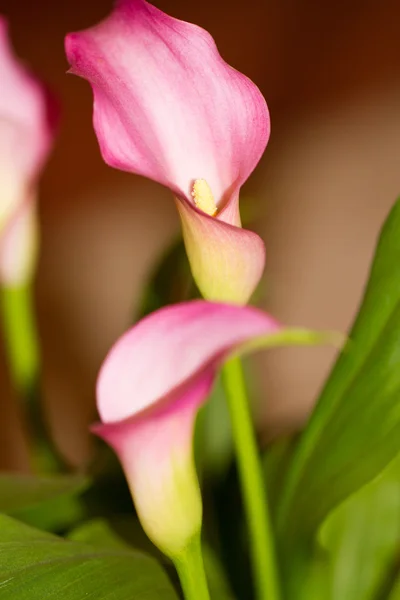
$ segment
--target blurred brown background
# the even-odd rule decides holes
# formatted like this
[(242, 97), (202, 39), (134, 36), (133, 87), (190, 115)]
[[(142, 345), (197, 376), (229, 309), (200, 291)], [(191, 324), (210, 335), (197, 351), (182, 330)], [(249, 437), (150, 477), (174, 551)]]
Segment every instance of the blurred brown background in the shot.
[[(400, 190), (400, 3), (396, 0), (371, 1), (263, 0), (225, 0), (194, 2), (179, 0), (157, 0), (156, 5), (174, 16), (200, 24), (212, 33), (224, 58), (259, 84), (271, 111), (272, 136), (264, 157), (242, 194), (254, 198), (255, 226), (267, 243), (267, 267), (262, 292), (262, 305), (285, 323), (310, 327), (346, 330), (357, 308), (379, 228)], [(43, 180), (41, 199), (42, 251), (37, 282), (37, 299), (44, 356), (45, 398), (61, 448), (73, 464), (87, 458), (91, 444), (86, 425), (95, 418), (94, 387), (97, 370), (110, 345), (129, 323), (139, 292), (154, 261), (178, 229), (178, 218), (168, 193), (153, 183), (109, 169), (102, 163), (91, 124), (91, 93), (88, 83), (67, 74), (62, 39), (67, 32), (89, 27), (108, 13), (112, 0), (70, 0), (64, 3), (51, 0), (0, 0), (0, 11), (9, 18), (13, 41), (18, 52), (59, 93), (63, 107), (63, 118), (56, 147)], [(305, 419), (334, 355), (331, 349), (279, 350), (259, 357), (255, 365), (262, 380), (262, 391), (256, 409), (260, 428), (266, 435), (300, 425)], [(9, 394), (4, 359), (0, 359), (2, 395), (0, 417), (5, 424), (0, 442), (1, 466), (24, 465), (24, 456)]]

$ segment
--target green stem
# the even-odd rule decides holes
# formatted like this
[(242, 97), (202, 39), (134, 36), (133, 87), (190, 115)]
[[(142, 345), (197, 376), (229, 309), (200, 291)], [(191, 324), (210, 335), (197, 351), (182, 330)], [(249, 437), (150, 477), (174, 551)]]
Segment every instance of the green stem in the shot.
[(185, 550), (174, 562), (178, 573), (185, 599), (186, 600), (210, 600), (203, 560), (201, 545), (200, 535), (197, 535), (192, 541)]
[(12, 380), (18, 392), (26, 398), (28, 390), (32, 389), (36, 381), (39, 368), (39, 350), (35, 322), (32, 307), (33, 302), (31, 286), (2, 287), (2, 298), (3, 328), (10, 371)]
[(34, 468), (55, 470), (60, 464), (50, 439), (39, 402), (40, 360), (40, 352), (36, 325), (32, 284), (16, 286), (4, 286), (1, 290), (1, 302), (2, 322), (5, 345), (12, 383), (22, 402), (23, 417), (30, 437), (33, 464)]
[(236, 357), (229, 360), (223, 367), (222, 375), (228, 402), (242, 490), (244, 504), (250, 535), (252, 564), (256, 591), (258, 600), (280, 600), (280, 595), (273, 537), (266, 496), (266, 489), (247, 397), (241, 361)]

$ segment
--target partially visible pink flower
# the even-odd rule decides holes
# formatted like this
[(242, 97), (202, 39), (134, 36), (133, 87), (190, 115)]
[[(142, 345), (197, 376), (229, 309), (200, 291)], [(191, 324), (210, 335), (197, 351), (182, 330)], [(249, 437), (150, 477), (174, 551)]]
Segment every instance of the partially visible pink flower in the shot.
[(35, 213), (35, 202), (37, 183), (51, 146), (54, 135), (53, 105), (46, 90), (38, 80), (28, 71), (14, 54), (11, 48), (6, 20), (0, 16), (0, 243), (0, 278), (6, 284), (19, 284), (28, 277), (36, 242)]
[(91, 83), (94, 95), (94, 125), (104, 159), (111, 166), (145, 176), (170, 188), (176, 199), (183, 226), (184, 237), (194, 277), (204, 296), (210, 299), (246, 303), (258, 283), (264, 267), (265, 251), (263, 242), (256, 234), (241, 228), (238, 203), (240, 188), (256, 166), (267, 144), (270, 128), (268, 110), (264, 99), (257, 87), (246, 77), (231, 67), (221, 58), (211, 36), (200, 27), (172, 18), (143, 0), (118, 0), (110, 16), (96, 26), (83, 32), (70, 34), (66, 39), (66, 51), (73, 73), (85, 78)]
[(265, 313), (254, 308), (214, 303), (199, 300), (166, 307), (143, 319), (118, 340), (108, 355), (100, 371), (97, 386), (97, 405), (102, 423), (94, 426), (93, 430), (114, 448), (124, 468), (143, 527), (155, 544), (172, 557), (176, 556), (201, 528), (201, 501), (192, 456), (192, 439), (194, 423), (198, 409), (208, 396), (219, 368), (229, 355), (254, 342), (271, 343), (272, 336), (283, 331), (277, 322)]

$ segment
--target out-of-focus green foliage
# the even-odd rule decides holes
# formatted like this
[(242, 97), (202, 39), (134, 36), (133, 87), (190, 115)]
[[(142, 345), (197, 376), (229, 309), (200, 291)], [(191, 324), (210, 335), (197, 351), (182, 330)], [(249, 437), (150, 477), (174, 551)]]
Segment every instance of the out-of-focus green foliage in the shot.
[(263, 464), (264, 468), (270, 508), (270, 511), (274, 519), (279, 507), (280, 498), (287, 474), (296, 440), (295, 436), (288, 436), (279, 438), (272, 443), (268, 445), (263, 454)]
[(340, 356), (323, 390), (315, 410), (295, 452), (281, 499), (278, 524), (283, 546), (287, 549), (311, 540), (331, 510), (350, 495), (377, 476), (400, 451), (400, 201), (398, 201), (389, 215), (381, 234), (363, 302), (350, 335), (350, 339)]
[(135, 321), (166, 305), (194, 298), (200, 296), (193, 279), (182, 238), (178, 237), (171, 245), (166, 252), (163, 253), (150, 276), (142, 297), (138, 312), (135, 316)]
[(224, 475), (231, 461), (233, 452), (233, 444), (231, 427), (227, 405), (221, 379), (218, 378), (213, 390), (210, 398), (206, 405), (200, 409), (197, 421), (195, 441), (195, 450), (198, 469), (200, 477), (220, 477)]
[(0, 512), (10, 515), (24, 522), (46, 530), (55, 531), (68, 527), (83, 517), (84, 509), (79, 499), (82, 493), (88, 488), (90, 481), (87, 477), (76, 475), (64, 475), (40, 476), (12, 473), (0, 473)]
[(145, 598), (149, 600), (177, 600), (178, 597), (161, 566), (153, 558), (111, 542), (106, 546), (99, 543), (93, 544), (66, 540), (30, 527), (5, 516), (0, 516), (0, 600), (35, 600), (47, 598), (56, 598), (60, 600), (76, 600), (80, 598), (96, 598), (96, 600), (132, 600), (136, 598)]
[(329, 515), (320, 532), (320, 544), (326, 550), (327, 566), (323, 597), (327, 600), (376, 600), (390, 577), (395, 559), (400, 548), (400, 462), (398, 457), (380, 476), (353, 495)]

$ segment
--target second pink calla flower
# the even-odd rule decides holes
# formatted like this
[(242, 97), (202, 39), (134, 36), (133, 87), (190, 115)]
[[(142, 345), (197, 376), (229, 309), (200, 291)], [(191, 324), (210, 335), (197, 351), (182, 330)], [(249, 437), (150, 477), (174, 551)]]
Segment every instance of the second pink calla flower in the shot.
[(203, 295), (209, 299), (246, 303), (258, 283), (264, 267), (265, 251), (263, 242), (256, 234), (241, 228), (238, 203), (240, 188), (256, 166), (267, 144), (270, 128), (268, 110), (264, 99), (257, 87), (246, 77), (228, 65), (221, 57), (211, 36), (200, 27), (172, 18), (143, 0), (118, 0), (110, 16), (91, 29), (67, 36), (66, 49), (72, 72), (85, 78), (91, 83), (94, 95), (94, 125), (104, 159), (111, 166), (145, 176), (170, 188), (176, 199), (183, 226), (184, 237), (193, 275)]
[(193, 428), (198, 409), (209, 395), (218, 370), (230, 355), (255, 348), (294, 343), (321, 343), (322, 336), (299, 330), (286, 330), (267, 314), (255, 308), (208, 302), (199, 300), (169, 306), (153, 313), (138, 323), (117, 341), (105, 360), (100, 372), (97, 384), (97, 405), (102, 423), (94, 426), (92, 430), (114, 448), (123, 466), (144, 529), (155, 544), (170, 557), (176, 558), (193, 537), (199, 534), (201, 524), (201, 500), (193, 462), (192, 449)]
[(254, 308), (196, 301), (166, 307), (153, 313), (141, 321), (120, 338), (107, 356), (99, 375), (97, 386), (97, 405), (102, 423), (93, 427), (94, 431), (114, 448), (124, 468), (142, 525), (151, 539), (161, 550), (172, 558), (176, 558), (200, 531), (202, 516), (201, 500), (192, 455), (193, 428), (198, 409), (210, 393), (218, 369), (230, 353), (252, 340), (278, 332), (281, 327), (266, 314)]

